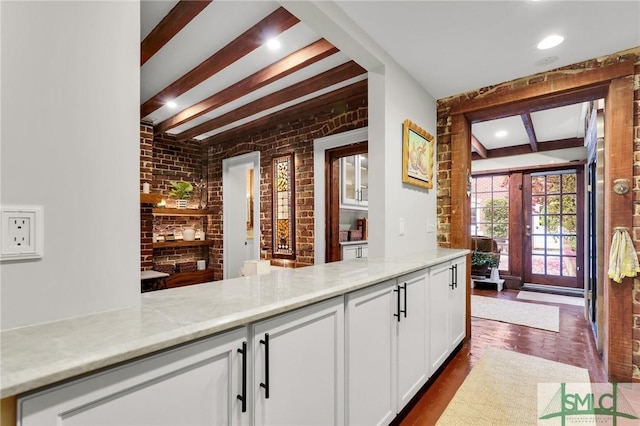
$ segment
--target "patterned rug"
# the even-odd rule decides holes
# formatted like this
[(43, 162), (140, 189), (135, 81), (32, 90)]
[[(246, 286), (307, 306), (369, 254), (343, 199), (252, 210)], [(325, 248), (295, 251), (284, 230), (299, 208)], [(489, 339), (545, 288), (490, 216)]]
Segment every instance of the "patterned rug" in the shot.
[[(441, 426), (454, 425), (538, 425), (538, 383), (545, 383), (562, 383), (589, 383), (589, 373), (585, 369), (532, 356), (490, 347), (486, 351), (462, 384), (436, 424)], [(548, 392), (541, 394), (541, 404), (544, 408), (545, 401), (553, 399), (553, 392), (549, 397)]]
[(471, 295), (471, 316), (481, 318), (515, 324), (557, 332), (559, 331), (559, 307), (533, 303), (520, 302), (502, 299)]

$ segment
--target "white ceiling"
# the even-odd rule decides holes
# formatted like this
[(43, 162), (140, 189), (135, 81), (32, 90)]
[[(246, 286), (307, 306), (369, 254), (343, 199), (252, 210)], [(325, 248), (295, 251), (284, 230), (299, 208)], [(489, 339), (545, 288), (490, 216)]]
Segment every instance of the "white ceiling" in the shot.
[[(337, 0), (336, 4), (346, 15), (415, 78), (434, 98), (438, 99), (640, 46), (640, 1), (556, 1), (552, 0), (474, 1), (455, 1)], [(156, 94), (282, 5), (286, 8), (288, 1), (268, 1), (214, 0), (181, 31), (141, 67), (141, 104)], [(142, 118), (158, 123), (320, 38), (309, 26), (301, 22), (281, 34), (282, 50), (273, 53), (263, 45), (176, 99), (179, 108), (173, 110), (165, 106)], [(344, 53), (337, 53), (180, 126), (170, 129), (169, 133), (180, 133), (202, 122), (225, 114), (250, 102), (346, 62), (350, 59)], [(551, 112), (540, 111), (531, 113), (538, 141), (581, 137), (582, 105), (561, 108)], [(529, 143), (520, 116), (472, 125), (472, 132), (488, 149)], [(177, 0), (158, 1), (142, 0), (141, 5), (141, 41), (176, 4)], [(283, 109), (323, 92), (318, 92), (195, 137), (202, 139), (250, 121), (275, 110)], [(550, 33), (561, 33), (566, 41), (557, 47), (544, 51), (535, 49), (537, 42)], [(492, 135), (502, 126), (510, 133), (508, 138), (497, 140)]]
[[(469, 1), (339, 1), (337, 4), (430, 93), (438, 99), (613, 53), (640, 45), (640, 1), (559, 1), (555, 0)], [(559, 33), (565, 37), (564, 44), (542, 52), (535, 48), (538, 42), (550, 33)], [(557, 61), (539, 64), (542, 59), (556, 55)]]

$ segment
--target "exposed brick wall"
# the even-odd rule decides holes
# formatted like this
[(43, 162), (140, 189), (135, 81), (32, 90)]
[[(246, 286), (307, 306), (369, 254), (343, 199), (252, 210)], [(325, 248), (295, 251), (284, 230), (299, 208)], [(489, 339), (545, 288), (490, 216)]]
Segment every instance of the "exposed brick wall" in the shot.
[[(451, 106), (479, 97), (489, 96), (495, 93), (506, 94), (513, 90), (585, 71), (611, 66), (623, 61), (631, 61), (635, 64), (634, 81), (633, 147), (634, 151), (634, 201), (632, 238), (635, 244), (636, 250), (640, 249), (640, 48), (635, 48), (627, 51), (615, 53), (611, 55), (574, 64), (551, 71), (530, 76), (493, 86), (483, 88), (448, 98), (439, 100), (437, 116), (438, 126), (437, 130), (438, 150), (438, 206), (437, 210), (438, 218), (438, 242), (441, 247), (450, 247), (451, 199), (451, 118), (449, 114)], [(633, 343), (632, 364), (634, 382), (640, 382), (640, 280), (634, 278), (633, 303), (633, 318), (628, 319), (633, 322)]]
[[(635, 55), (634, 82), (634, 106), (633, 129), (633, 149), (634, 153), (633, 172), (634, 183), (633, 190), (634, 197), (633, 220), (633, 230), (631, 234), (637, 251), (640, 247), (640, 49), (637, 49)], [(634, 316), (633, 323), (632, 349), (633, 377), (633, 382), (640, 382), (640, 280), (635, 278), (633, 288), (633, 312)]]
[[(151, 124), (142, 122), (140, 125), (140, 189), (142, 192), (142, 183), (145, 182), (151, 183), (153, 178), (153, 128)], [(141, 223), (141, 270), (150, 270), (153, 266), (153, 253), (152, 240), (153, 218), (150, 205), (141, 205), (140, 217)]]
[(209, 147), (207, 155), (209, 166), (209, 199), (216, 214), (212, 216), (210, 233), (215, 242), (212, 248), (212, 262), (215, 269), (215, 279), (223, 279), (222, 218), (222, 160), (228, 158), (255, 151), (261, 151), (260, 180), (260, 247), (266, 249), (267, 257), (271, 259), (272, 231), (272, 157), (293, 152), (295, 157), (296, 257), (295, 262), (290, 262), (274, 259), (272, 263), (287, 266), (299, 266), (312, 265), (314, 261), (314, 207), (313, 162), (313, 141), (318, 138), (366, 126), (367, 122), (367, 106), (347, 106), (347, 111), (336, 113), (329, 111), (293, 121), (284, 125), (275, 125), (258, 133)]

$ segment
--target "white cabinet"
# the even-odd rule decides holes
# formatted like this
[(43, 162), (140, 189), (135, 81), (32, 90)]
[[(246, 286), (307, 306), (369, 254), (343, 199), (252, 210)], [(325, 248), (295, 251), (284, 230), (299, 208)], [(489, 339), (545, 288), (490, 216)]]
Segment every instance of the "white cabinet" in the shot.
[(430, 332), (430, 355), (431, 373), (435, 372), (442, 364), (457, 345), (464, 339), (466, 332), (466, 308), (465, 304), (466, 288), (466, 258), (462, 257), (453, 261), (432, 267), (429, 276), (429, 310)]
[(254, 378), (253, 390), (255, 417), (255, 425), (338, 425), (344, 422), (344, 297), (338, 297), (257, 323), (253, 326)]
[(368, 242), (361, 242), (363, 243), (351, 244), (341, 244), (342, 250), (342, 260), (347, 260), (361, 258), (368, 258)]
[(98, 425), (248, 425), (250, 421), (250, 411), (243, 412), (238, 395), (242, 396), (242, 382), (248, 379), (243, 373), (243, 354), (237, 351), (247, 345), (246, 327), (155, 355), (19, 398), (18, 403), (18, 417), (20, 426), (43, 425), (81, 426)]
[(466, 294), (467, 290), (466, 275), (466, 257), (462, 257), (451, 262), (452, 272), (452, 278), (454, 281), (454, 287), (449, 292), (449, 312), (450, 334), (450, 352), (464, 340), (466, 333)]
[(404, 407), (426, 382), (430, 374), (428, 355), (428, 350), (427, 305), (426, 295), (428, 276), (427, 271), (423, 270), (397, 278), (400, 300), (398, 307), (403, 307), (397, 321), (398, 343), (397, 351), (398, 365), (398, 399), (400, 407)]
[(397, 320), (394, 316), (397, 312), (397, 303), (399, 296), (395, 280), (385, 282), (346, 295), (346, 381), (346, 425), (367, 425), (388, 424), (396, 416), (397, 410), (396, 372), (395, 367), (397, 363), (396, 352)]
[(429, 376), (428, 351), (428, 334), (426, 318), (426, 301), (427, 271), (419, 271), (414, 273), (368, 288), (347, 295), (347, 323), (346, 330), (347, 350), (346, 354), (347, 424), (388, 424), (426, 382)]
[(368, 154), (357, 154), (341, 158), (341, 206), (349, 208), (366, 209), (368, 205)]

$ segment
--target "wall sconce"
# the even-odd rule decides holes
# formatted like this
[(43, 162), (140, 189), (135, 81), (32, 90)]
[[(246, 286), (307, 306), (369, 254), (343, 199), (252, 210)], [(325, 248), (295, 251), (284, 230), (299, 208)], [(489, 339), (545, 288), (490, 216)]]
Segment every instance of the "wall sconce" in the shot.
[(613, 182), (613, 189), (615, 193), (619, 195), (623, 195), (628, 193), (630, 188), (630, 180), (628, 179), (615, 179)]

